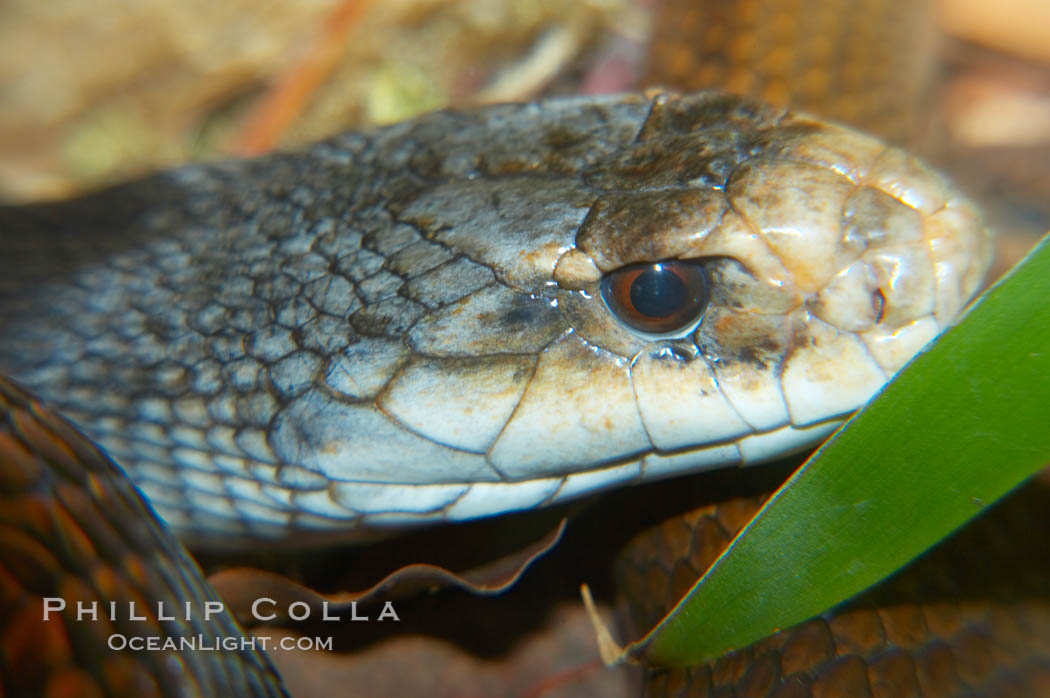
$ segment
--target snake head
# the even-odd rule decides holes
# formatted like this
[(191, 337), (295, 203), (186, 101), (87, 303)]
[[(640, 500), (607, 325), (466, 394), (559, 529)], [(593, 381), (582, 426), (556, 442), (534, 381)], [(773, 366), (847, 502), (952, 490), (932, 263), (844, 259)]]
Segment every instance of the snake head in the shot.
[[(822, 438), (950, 323), (976, 290), (990, 262), (990, 240), (977, 212), (947, 181), (904, 152), (855, 131), (720, 93), (576, 98), (437, 113), (371, 132), (348, 134), (298, 153), (183, 170), (67, 205), (46, 218), (7, 210), (23, 244), (40, 252), (9, 261), (1, 308), (0, 366), (69, 413), (137, 480), (163, 515), (183, 531), (286, 535), (287, 528), (348, 530), (470, 518), (559, 501), (618, 483), (776, 457)], [(19, 282), (31, 268), (47, 283)], [(130, 197), (142, 205), (128, 210), (116, 205)], [(91, 240), (74, 233), (91, 223)]]

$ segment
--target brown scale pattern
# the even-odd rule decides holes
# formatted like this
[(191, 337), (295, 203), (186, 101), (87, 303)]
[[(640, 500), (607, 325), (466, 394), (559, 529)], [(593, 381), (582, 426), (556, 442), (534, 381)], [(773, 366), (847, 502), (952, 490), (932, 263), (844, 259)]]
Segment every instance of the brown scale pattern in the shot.
[[(1050, 526), (1050, 478), (1045, 474), (894, 577), (834, 611), (700, 666), (682, 670), (650, 670), (647, 697), (803, 698), (857, 697), (1050, 696), (1050, 541), (1040, 534)], [(666, 520), (642, 532), (630, 542), (618, 562), (618, 576), (635, 637), (654, 625), (720, 552), (763, 501), (761, 496), (712, 504)]]
[[(48, 411), (12, 383), (0, 377), (0, 697), (45, 696), (49, 698), (119, 696), (205, 696), (218, 695), (284, 696), (279, 680), (264, 653), (251, 649), (228, 651), (110, 651), (108, 641), (113, 634), (159, 639), (197, 638), (213, 646), (221, 638), (244, 639), (244, 633), (228, 613), (220, 613), (207, 625), (200, 616), (205, 602), (219, 600), (183, 547), (158, 523), (153, 512), (127, 478), (74, 428)], [(164, 602), (165, 615), (177, 616), (189, 601), (196, 615), (188, 624), (158, 619), (159, 602)], [(66, 609), (44, 618), (44, 600), (57, 597), (66, 601)], [(97, 603), (97, 620), (77, 619), (76, 605)], [(130, 620), (129, 602), (135, 602), (135, 614), (147, 620)], [(111, 620), (110, 603), (117, 604)]]
[(928, 5), (922, 2), (889, 2), (877, 0), (664, 0), (655, 20), (654, 35), (661, 39), (651, 43), (645, 85), (668, 85), (684, 91), (716, 87), (783, 106), (814, 112), (824, 117), (871, 130), (896, 143), (913, 134), (921, 95), (933, 70), (934, 32)]

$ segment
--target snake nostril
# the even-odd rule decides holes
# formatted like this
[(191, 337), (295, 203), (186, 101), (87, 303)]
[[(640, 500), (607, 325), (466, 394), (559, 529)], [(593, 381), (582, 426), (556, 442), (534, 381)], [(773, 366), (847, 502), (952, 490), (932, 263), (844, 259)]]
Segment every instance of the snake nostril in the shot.
[(876, 319), (876, 324), (882, 323), (885, 313), (886, 298), (881, 288), (875, 290), (872, 294), (872, 306)]

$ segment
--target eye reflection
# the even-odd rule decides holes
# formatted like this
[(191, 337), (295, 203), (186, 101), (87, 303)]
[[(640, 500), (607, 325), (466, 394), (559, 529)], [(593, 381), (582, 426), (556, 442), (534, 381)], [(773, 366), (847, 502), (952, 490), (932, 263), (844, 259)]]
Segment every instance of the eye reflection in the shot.
[(601, 281), (601, 295), (606, 305), (618, 319), (636, 331), (645, 334), (670, 337), (685, 334), (694, 328), (706, 309), (710, 298), (707, 276), (700, 263), (676, 260), (634, 265), (608, 273)]

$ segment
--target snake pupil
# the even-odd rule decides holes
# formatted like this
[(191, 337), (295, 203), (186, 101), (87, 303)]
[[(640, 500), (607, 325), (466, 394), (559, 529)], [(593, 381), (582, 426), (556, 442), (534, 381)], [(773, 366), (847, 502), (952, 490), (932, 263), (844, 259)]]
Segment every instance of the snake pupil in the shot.
[(640, 314), (652, 318), (663, 318), (671, 315), (678, 311), (686, 301), (687, 289), (679, 277), (661, 265), (654, 265), (639, 275), (630, 286), (630, 299), (633, 306)]

